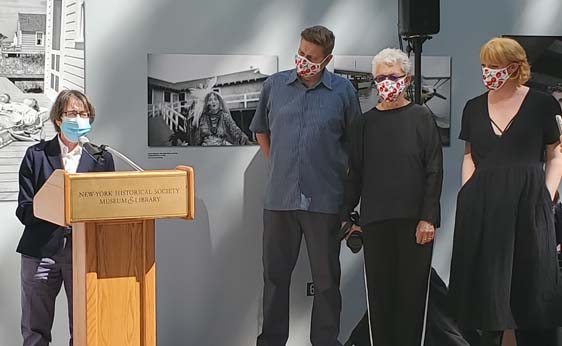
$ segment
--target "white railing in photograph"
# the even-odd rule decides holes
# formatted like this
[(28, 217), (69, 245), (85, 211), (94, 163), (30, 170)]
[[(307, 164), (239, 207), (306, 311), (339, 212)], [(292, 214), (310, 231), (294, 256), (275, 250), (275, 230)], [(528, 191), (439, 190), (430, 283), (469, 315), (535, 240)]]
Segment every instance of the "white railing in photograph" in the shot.
[[(161, 108), (161, 112), (164, 120), (170, 129), (175, 132), (180, 131), (186, 132), (186, 117), (182, 115), (179, 111), (177, 111), (172, 107), (167, 106), (169, 105), (163, 104)], [(180, 120), (182, 120), (181, 122), (180, 124)]]
[(260, 92), (253, 92), (249, 93), (232, 95), (227, 95), (223, 96), (223, 99), (229, 108), (239, 108), (237, 107), (232, 107), (229, 105), (237, 104), (241, 104), (244, 106), (241, 108), (245, 109), (249, 108), (249, 103), (254, 102), (259, 102)]
[(181, 113), (181, 109), (184, 108), (188, 108), (193, 101), (194, 100), (188, 100), (186, 101), (164, 102), (162, 102), (154, 104), (149, 104), (148, 107), (148, 116), (151, 117), (156, 117), (160, 115), (162, 108), (162, 107), (166, 107), (175, 111), (179, 113)]
[(154, 118), (158, 116), (157, 107), (157, 105), (155, 104), (149, 104), (148, 107), (148, 116), (149, 118), (154, 117)]
[(156, 118), (156, 117), (161, 116), (166, 124), (170, 129), (170, 130), (175, 132), (180, 131), (187, 132), (187, 118), (181, 114), (181, 108), (186, 106), (190, 101), (177, 101), (175, 102), (163, 102), (151, 105), (148, 105), (148, 116)]

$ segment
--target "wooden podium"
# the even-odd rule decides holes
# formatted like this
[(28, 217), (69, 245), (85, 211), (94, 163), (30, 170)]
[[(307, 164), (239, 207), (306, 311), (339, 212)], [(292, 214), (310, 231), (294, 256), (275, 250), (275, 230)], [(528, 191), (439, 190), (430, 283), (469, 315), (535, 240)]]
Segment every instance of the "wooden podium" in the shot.
[(194, 219), (194, 174), (191, 167), (179, 166), (174, 170), (162, 170), (138, 172), (110, 172), (69, 174), (62, 170), (55, 171), (34, 198), (34, 213), (37, 217), (62, 226), (72, 226), (73, 266), (73, 341), (75, 346), (156, 346), (155, 237), (155, 219), (166, 218)]

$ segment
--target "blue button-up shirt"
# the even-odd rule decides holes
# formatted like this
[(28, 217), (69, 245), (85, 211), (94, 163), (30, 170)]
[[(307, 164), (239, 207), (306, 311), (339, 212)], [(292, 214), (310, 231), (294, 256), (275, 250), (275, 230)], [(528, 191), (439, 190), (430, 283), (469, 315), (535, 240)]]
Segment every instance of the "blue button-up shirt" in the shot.
[(356, 92), (351, 82), (328, 71), (324, 71), (321, 81), (314, 87), (308, 88), (302, 83), (294, 69), (277, 73), (269, 77), (264, 83), (258, 107), (250, 127), (254, 133), (268, 133), (270, 137), (270, 167), (268, 185), (265, 201), (265, 208), (271, 210), (301, 210), (331, 214), (339, 213), (343, 196), (343, 181), (347, 168), (347, 134), (353, 119), (361, 114), (360, 106)]

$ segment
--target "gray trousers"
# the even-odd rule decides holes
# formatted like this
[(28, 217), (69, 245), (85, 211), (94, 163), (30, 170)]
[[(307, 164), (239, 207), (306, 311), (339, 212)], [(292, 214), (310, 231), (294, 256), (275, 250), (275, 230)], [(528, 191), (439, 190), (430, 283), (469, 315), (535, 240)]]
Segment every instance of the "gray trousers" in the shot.
[(257, 340), (257, 346), (285, 346), (289, 335), (289, 291), (292, 272), (298, 258), (303, 233), (305, 238), (314, 285), (314, 294), (312, 313), (310, 339), (313, 346), (342, 346), (338, 339), (341, 307), (340, 282), (340, 265), (339, 258), (340, 242), (337, 236), (339, 228), (339, 219), (337, 215), (317, 213), (302, 211), (276, 211), (264, 210), (263, 256), (264, 278), (263, 321), (262, 331)]
[(56, 298), (61, 289), (63, 282), (68, 302), (68, 312), (70, 332), (70, 338), (69, 345), (72, 346), (72, 246), (70, 238), (65, 238), (65, 245), (53, 257), (40, 259), (23, 255), (21, 259), (21, 303), (22, 307), (21, 330), (23, 338), (23, 346), (47, 346), (52, 341), (51, 330), (53, 324)]

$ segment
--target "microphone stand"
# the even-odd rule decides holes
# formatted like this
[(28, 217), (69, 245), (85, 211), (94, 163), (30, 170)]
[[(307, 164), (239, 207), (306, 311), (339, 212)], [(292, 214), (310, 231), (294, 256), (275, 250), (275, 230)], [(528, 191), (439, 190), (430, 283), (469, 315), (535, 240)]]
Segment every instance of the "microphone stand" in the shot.
[(116, 156), (133, 168), (137, 171), (144, 171), (144, 169), (143, 169), (123, 154), (107, 145), (102, 145), (99, 147), (102, 151), (107, 151)]

